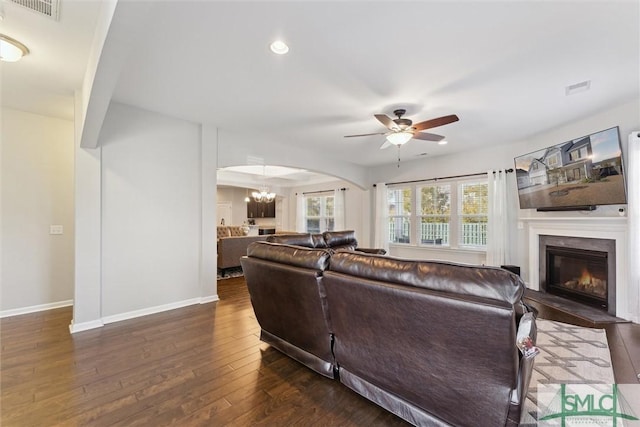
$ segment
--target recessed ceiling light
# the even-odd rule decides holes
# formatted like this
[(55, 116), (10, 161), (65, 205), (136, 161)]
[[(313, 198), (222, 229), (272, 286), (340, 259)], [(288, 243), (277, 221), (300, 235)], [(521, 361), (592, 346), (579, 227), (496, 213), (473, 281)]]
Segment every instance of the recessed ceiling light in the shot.
[(283, 55), (289, 52), (289, 48), (286, 43), (283, 42), (283, 41), (277, 40), (270, 44), (270, 50), (276, 54)]
[(0, 60), (7, 62), (16, 62), (29, 53), (29, 49), (25, 45), (18, 41), (12, 38), (2, 34), (0, 34)]
[(446, 140), (442, 140), (437, 143), (440, 145), (444, 145), (448, 144), (448, 141)]

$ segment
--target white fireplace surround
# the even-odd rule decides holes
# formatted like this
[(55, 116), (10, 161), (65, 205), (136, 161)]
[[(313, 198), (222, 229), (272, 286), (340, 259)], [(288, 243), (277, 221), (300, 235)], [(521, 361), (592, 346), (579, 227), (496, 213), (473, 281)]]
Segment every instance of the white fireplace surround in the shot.
[(615, 240), (616, 260), (616, 316), (624, 319), (633, 321), (637, 323), (640, 317), (628, 304), (630, 300), (629, 296), (640, 291), (636, 289), (630, 289), (630, 284), (628, 267), (629, 261), (627, 234), (627, 217), (588, 217), (582, 218), (578, 217), (562, 218), (543, 217), (538, 218), (521, 218), (520, 221), (526, 221), (528, 225), (528, 250), (529, 258), (527, 287), (538, 292), (540, 283), (539, 270), (539, 245), (540, 235), (563, 236), (574, 237), (608, 239)]

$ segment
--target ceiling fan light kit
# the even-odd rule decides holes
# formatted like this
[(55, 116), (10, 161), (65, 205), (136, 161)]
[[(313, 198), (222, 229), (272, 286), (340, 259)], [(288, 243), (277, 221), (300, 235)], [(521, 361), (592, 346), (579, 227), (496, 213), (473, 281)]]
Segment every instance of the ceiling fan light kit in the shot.
[(391, 133), (385, 137), (391, 144), (399, 146), (409, 142), (409, 140), (413, 138), (413, 133), (409, 131), (402, 131), (398, 132)]
[(3, 34), (0, 34), (0, 60), (7, 62), (16, 62), (20, 60), (23, 56), (29, 55), (29, 49), (25, 45), (18, 41), (14, 39)]

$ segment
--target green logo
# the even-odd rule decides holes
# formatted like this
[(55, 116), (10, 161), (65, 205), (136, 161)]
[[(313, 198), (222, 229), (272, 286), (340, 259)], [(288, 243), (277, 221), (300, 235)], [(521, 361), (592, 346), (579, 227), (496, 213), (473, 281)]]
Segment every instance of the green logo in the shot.
[(639, 420), (631, 410), (630, 406), (618, 388), (617, 384), (610, 385), (611, 390), (602, 391), (603, 386), (609, 388), (609, 385), (589, 385), (583, 384), (573, 385), (561, 384), (549, 404), (544, 410), (539, 412), (539, 421), (549, 421), (554, 420), (560, 422), (560, 426), (565, 427), (568, 420), (572, 423), (584, 425), (586, 424), (618, 426), (618, 420)]

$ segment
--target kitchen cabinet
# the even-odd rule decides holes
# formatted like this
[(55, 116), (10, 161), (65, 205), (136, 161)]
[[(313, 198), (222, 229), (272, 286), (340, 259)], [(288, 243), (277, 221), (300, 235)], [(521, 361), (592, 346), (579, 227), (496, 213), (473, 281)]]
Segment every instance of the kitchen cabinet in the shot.
[(257, 202), (252, 199), (247, 203), (247, 218), (275, 218), (275, 200), (271, 202), (267, 203), (263, 202)]

